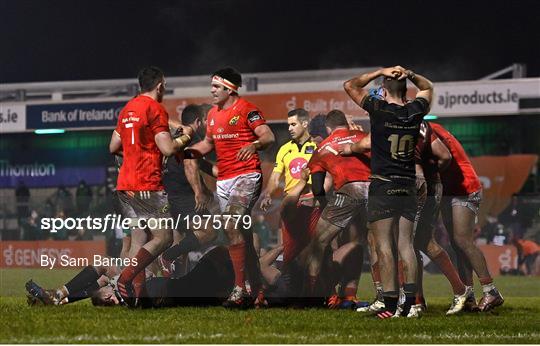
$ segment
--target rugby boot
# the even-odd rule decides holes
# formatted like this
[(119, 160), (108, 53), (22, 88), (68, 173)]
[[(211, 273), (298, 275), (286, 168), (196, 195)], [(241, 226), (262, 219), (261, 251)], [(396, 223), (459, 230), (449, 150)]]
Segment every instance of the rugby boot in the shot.
[(25, 284), (25, 288), (28, 293), (40, 301), (45, 305), (55, 305), (55, 300), (53, 295), (52, 295), (46, 290), (41, 287), (32, 280), (30, 280)]
[(468, 295), (465, 302), (465, 305), (462, 311), (471, 312), (476, 312), (480, 311), (479, 307), (478, 307), (474, 292), (474, 288), (471, 286), (466, 286), (466, 290), (468, 290)]
[(337, 309), (341, 303), (342, 301), (338, 294), (333, 294), (327, 299), (326, 304), (329, 309)]
[(453, 301), (451, 306), (447, 312), (446, 313), (447, 316), (453, 315), (458, 313), (464, 310), (466, 305), (467, 299), (471, 294), (472, 289), (470, 286), (466, 286), (465, 292), (461, 295), (454, 295)]
[(252, 299), (246, 290), (239, 286), (235, 286), (233, 290), (227, 300), (222, 304), (224, 308), (235, 309), (245, 309), (249, 308), (252, 304), (251, 303)]
[(484, 293), (478, 305), (478, 307), (482, 312), (486, 312), (493, 309), (494, 308), (503, 304), (504, 303), (504, 299), (498, 290), (494, 289), (492, 289), (492, 290), (486, 293)]

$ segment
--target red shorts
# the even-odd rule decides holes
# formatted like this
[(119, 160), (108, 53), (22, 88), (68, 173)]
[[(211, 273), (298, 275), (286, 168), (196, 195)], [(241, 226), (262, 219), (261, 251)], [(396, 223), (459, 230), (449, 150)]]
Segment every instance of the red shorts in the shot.
[(283, 244), (284, 250), (283, 255), (284, 263), (287, 263), (294, 259), (309, 243), (313, 238), (315, 234), (316, 226), (322, 211), (320, 208), (301, 205), (297, 207), (297, 211), (292, 219), (293, 220), (282, 220), (282, 226)]

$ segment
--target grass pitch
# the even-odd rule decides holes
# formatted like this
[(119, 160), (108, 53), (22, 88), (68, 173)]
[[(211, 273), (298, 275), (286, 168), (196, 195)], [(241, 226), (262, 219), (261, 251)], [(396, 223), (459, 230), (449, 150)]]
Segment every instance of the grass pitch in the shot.
[[(349, 311), (279, 309), (236, 311), (229, 311), (219, 307), (207, 308), (172, 308), (148, 310), (130, 310), (122, 307), (104, 308), (95, 308), (87, 300), (60, 307), (27, 307), (24, 292), (24, 283), (29, 277), (45, 287), (55, 287), (67, 281), (76, 271), (72, 270), (22, 269), (0, 269), (0, 343), (540, 343), (540, 278), (522, 277), (497, 277), (496, 282), (506, 300), (505, 305), (488, 314), (467, 314), (450, 317), (443, 316), (451, 301), (451, 289), (442, 275), (425, 275), (425, 285), (429, 311), (420, 319), (404, 319), (379, 321), (368, 315)], [(363, 274), (359, 296), (366, 300), (371, 300), (373, 293), (369, 274)]]

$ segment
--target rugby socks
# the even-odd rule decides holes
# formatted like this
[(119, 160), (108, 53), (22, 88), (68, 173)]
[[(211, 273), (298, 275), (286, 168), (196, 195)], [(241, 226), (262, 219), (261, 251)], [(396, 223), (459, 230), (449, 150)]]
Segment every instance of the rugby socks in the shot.
[(75, 294), (85, 290), (98, 280), (97, 279), (100, 277), (96, 270), (93, 266), (88, 266), (83, 269), (61, 289), (57, 290), (56, 295), (61, 294), (60, 300), (61, 299), (71, 294)]
[(97, 281), (94, 281), (92, 284), (83, 291), (70, 293), (67, 297), (67, 303), (72, 303), (89, 297), (91, 292), (92, 292), (99, 289), (99, 285)]
[(405, 296), (405, 303), (403, 309), (403, 316), (407, 316), (410, 310), (411, 306), (415, 304), (416, 300), (417, 286), (415, 283), (406, 283), (403, 285), (403, 289)]
[(398, 302), (398, 298), (399, 292), (397, 291), (385, 291), (387, 292), (383, 292), (383, 297), (385, 305), (385, 311), (387, 311), (393, 314), (396, 312)]
[(136, 265), (132, 265), (125, 267), (122, 271), (117, 283), (125, 285), (132, 282), (137, 274), (142, 271), (144, 274), (144, 269), (157, 257), (148, 252), (144, 247), (140, 249), (135, 257), (136, 261)]
[(399, 286), (402, 287), (403, 287), (405, 283), (404, 270), (403, 262), (402, 260), (398, 260), (398, 268), (397, 266), (398, 272), (398, 278)]
[(435, 256), (432, 260), (436, 263), (439, 268), (446, 277), (451, 284), (454, 295), (462, 295), (465, 291), (465, 287), (464, 283), (460, 280), (459, 274), (453, 265), (446, 251), (442, 251)]
[(490, 293), (491, 295), (497, 294), (497, 290), (493, 282), (493, 280), (491, 277), (487, 277), (485, 278), (479, 278), (480, 283), (482, 286), (482, 290), (484, 294)]
[(239, 286), (245, 290), (245, 259), (246, 255), (245, 250), (245, 241), (238, 244), (230, 245), (228, 250), (232, 262), (235, 275), (235, 286)]
[(177, 244), (171, 247), (164, 252), (162, 256), (166, 261), (172, 262), (180, 256), (188, 253), (191, 251), (197, 250), (200, 246), (200, 242), (193, 232), (187, 232), (185, 238), (183, 239)]
[(373, 283), (376, 290), (376, 295), (377, 299), (382, 301), (383, 299), (383, 287), (382, 287), (380, 271), (379, 269), (378, 262), (375, 262), (371, 267), (371, 271)]
[(133, 282), (133, 287), (135, 295), (135, 297), (142, 297), (143, 295), (144, 290), (145, 286), (146, 272), (145, 270), (141, 270), (134, 278), (132, 282)]
[(352, 300), (356, 299), (356, 294), (358, 289), (356, 284), (349, 284), (344, 288), (343, 293), (344, 297), (348, 300)]

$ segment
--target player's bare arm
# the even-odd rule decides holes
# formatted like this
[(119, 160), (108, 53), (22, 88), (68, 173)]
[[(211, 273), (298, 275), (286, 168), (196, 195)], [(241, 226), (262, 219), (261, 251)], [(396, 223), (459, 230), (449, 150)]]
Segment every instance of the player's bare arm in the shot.
[(169, 131), (163, 131), (155, 135), (155, 142), (162, 154), (166, 156), (170, 156), (180, 151), (186, 147), (190, 143), (193, 132), (192, 128), (188, 126), (182, 126), (182, 135), (174, 139), (173, 139)]
[(433, 155), (437, 157), (438, 162), (438, 167), (440, 171), (444, 171), (450, 164), (452, 160), (452, 155), (448, 148), (447, 148), (441, 140), (437, 138), (436, 140), (431, 143), (431, 147)]
[(302, 169), (300, 178), (298, 182), (289, 192), (283, 199), (281, 204), (282, 208), (282, 215), (288, 214), (292, 214), (297, 212), (297, 204), (301, 195), (308, 183), (310, 172), (309, 168)]
[(271, 175), (268, 183), (267, 186), (261, 195), (261, 201), (260, 206), (261, 210), (266, 211), (268, 210), (272, 203), (272, 199), (271, 196), (274, 191), (278, 188), (280, 179), (282, 175), (282, 173), (277, 172), (273, 171)]
[(400, 68), (401, 74), (398, 79), (406, 78), (412, 82), (419, 90), (416, 95), (417, 98), (423, 98), (427, 100), (431, 104), (433, 96), (433, 83), (423, 76), (415, 73), (413, 71), (404, 69), (400, 66), (396, 66), (396, 68)]
[(211, 152), (215, 148), (213, 140), (207, 136), (203, 140), (189, 147), (184, 151), (186, 160), (187, 159), (196, 158), (201, 158), (205, 155)]
[(357, 142), (352, 144), (348, 143), (344, 144), (340, 149), (338, 152), (341, 156), (350, 156), (356, 154), (361, 154), (371, 150), (371, 136), (368, 135)]
[(194, 192), (195, 202), (195, 211), (199, 212), (206, 209), (211, 201), (213, 197), (206, 190), (201, 182), (201, 178), (199, 174), (199, 167), (198, 160), (194, 159), (185, 159), (184, 162), (184, 169), (186, 177), (192, 188)]
[(402, 75), (402, 71), (395, 67), (389, 67), (381, 69), (355, 77), (347, 81), (343, 85), (344, 89), (351, 98), (357, 104), (362, 107), (365, 97), (369, 94), (365, 87), (373, 80), (381, 76), (384, 76), (393, 78), (397, 78)]
[(121, 138), (117, 131), (115, 129), (112, 134), (109, 146), (109, 150), (111, 154), (118, 154), (121, 152), (122, 146)]
[(254, 128), (254, 133), (259, 138), (255, 141), (246, 145), (240, 149), (237, 155), (237, 159), (240, 161), (246, 161), (250, 159), (258, 150), (264, 150), (275, 142), (275, 137), (269, 126), (265, 124), (263, 124)]

